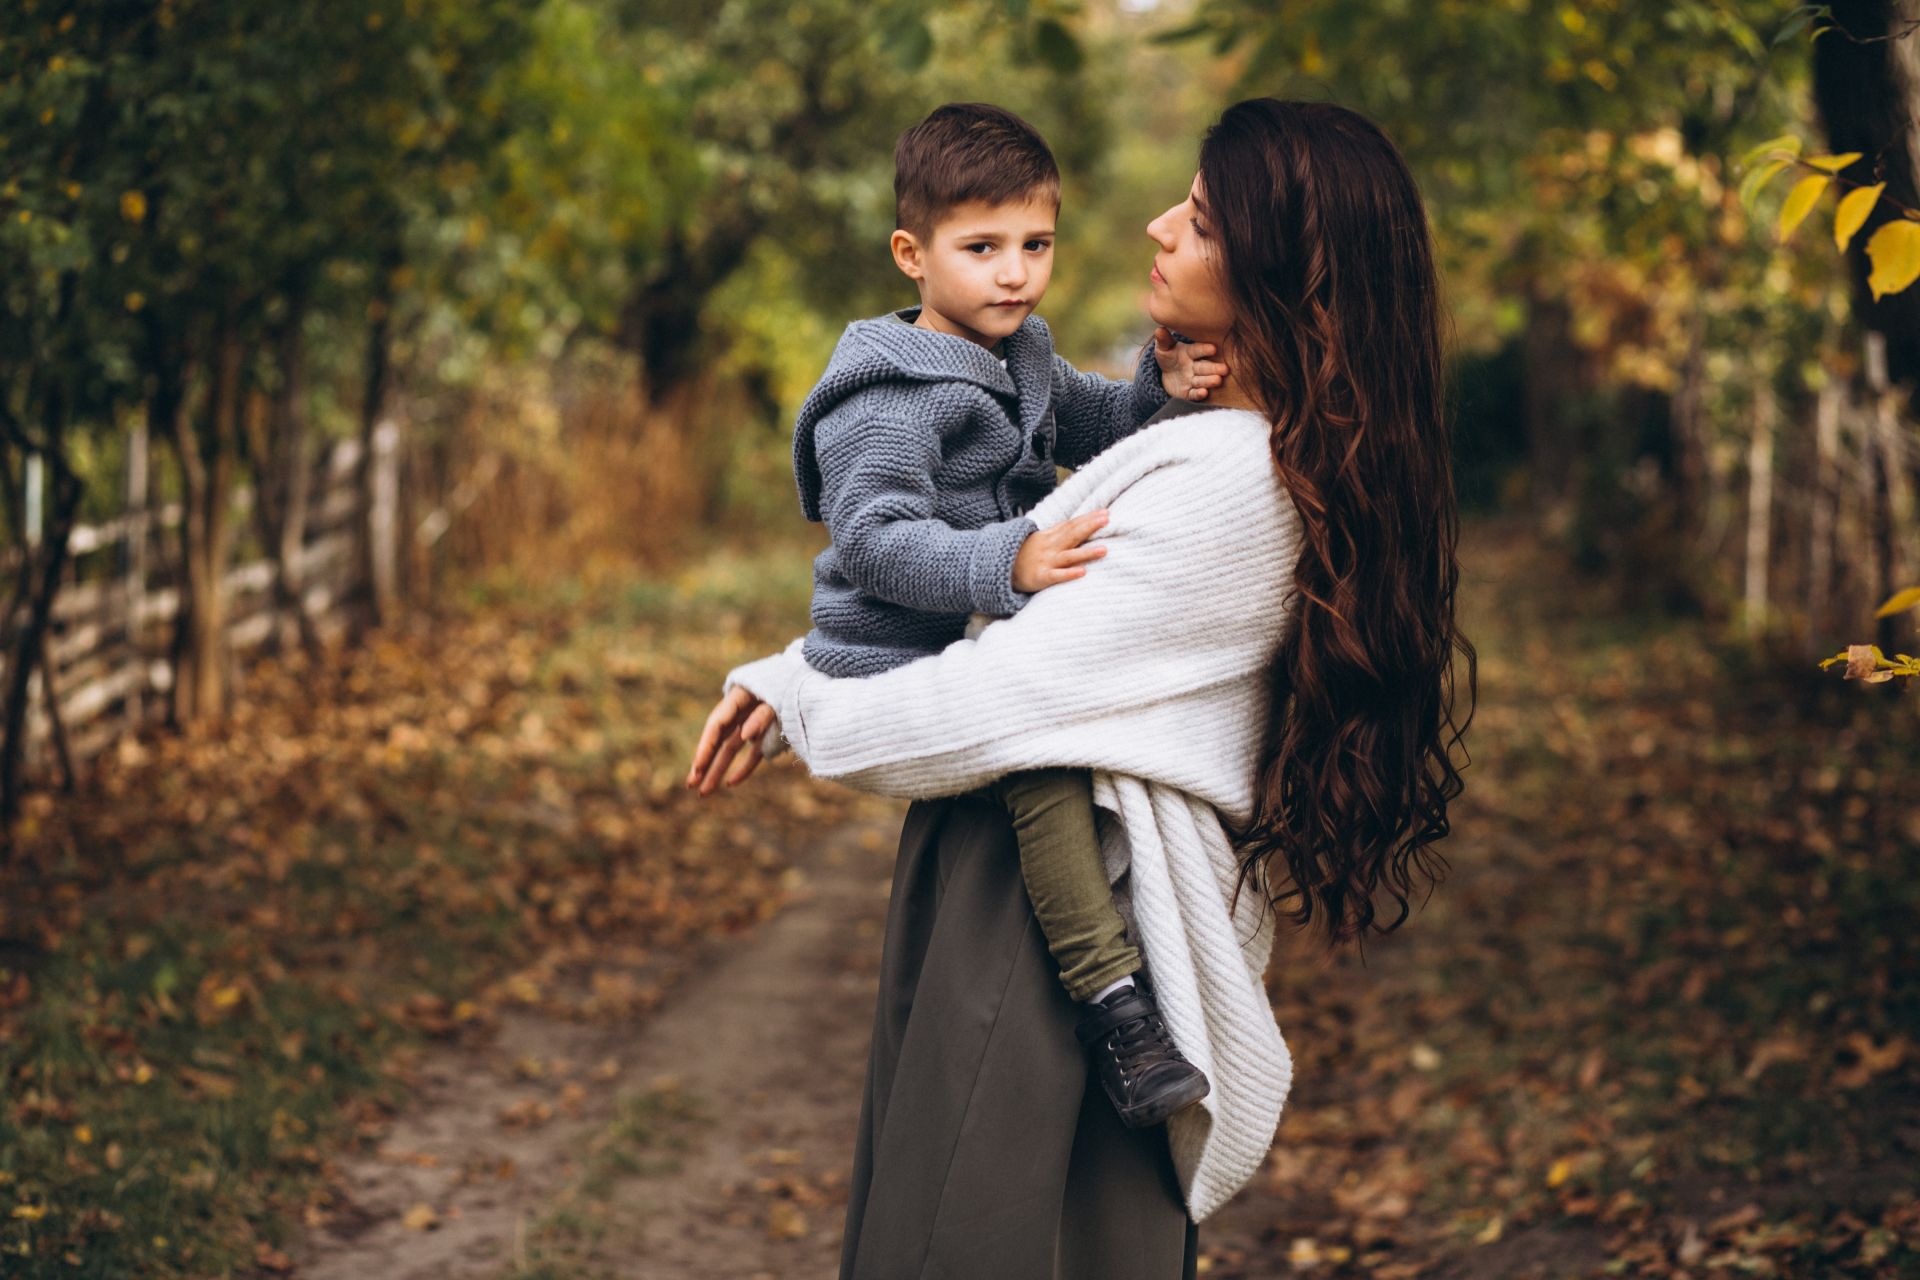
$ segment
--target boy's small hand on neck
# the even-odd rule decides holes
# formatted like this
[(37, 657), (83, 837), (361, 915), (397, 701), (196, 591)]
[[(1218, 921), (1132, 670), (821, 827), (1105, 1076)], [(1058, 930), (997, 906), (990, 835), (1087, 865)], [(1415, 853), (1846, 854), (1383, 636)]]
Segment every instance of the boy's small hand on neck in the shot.
[(1229, 368), (1223, 361), (1207, 359), (1217, 354), (1217, 347), (1209, 343), (1177, 341), (1168, 327), (1160, 326), (1154, 332), (1154, 354), (1161, 371), (1163, 388), (1171, 398), (1199, 402), (1206, 401), (1228, 376)]

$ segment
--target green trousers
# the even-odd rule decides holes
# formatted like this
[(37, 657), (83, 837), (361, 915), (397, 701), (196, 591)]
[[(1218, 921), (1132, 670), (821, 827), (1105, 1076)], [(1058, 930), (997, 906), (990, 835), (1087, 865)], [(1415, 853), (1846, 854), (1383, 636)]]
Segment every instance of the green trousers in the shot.
[(1035, 917), (1060, 971), (1060, 979), (1070, 997), (1080, 1002), (1142, 967), (1139, 952), (1126, 941), (1124, 923), (1115, 909), (1095, 830), (1090, 778), (1085, 769), (1050, 768), (1006, 775), (987, 788), (1012, 818), (1022, 873)]

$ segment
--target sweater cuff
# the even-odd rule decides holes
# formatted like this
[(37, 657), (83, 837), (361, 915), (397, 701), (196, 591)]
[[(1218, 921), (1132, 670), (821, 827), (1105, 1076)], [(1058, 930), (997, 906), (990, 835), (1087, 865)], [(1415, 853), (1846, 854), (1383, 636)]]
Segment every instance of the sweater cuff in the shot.
[(1137, 422), (1143, 422), (1165, 404), (1170, 398), (1163, 383), (1161, 371), (1156, 358), (1154, 341), (1150, 336), (1142, 348), (1132, 386), (1133, 406)]
[(794, 641), (782, 652), (737, 667), (728, 673), (723, 684), (723, 695), (741, 686), (775, 710), (775, 720), (761, 739), (762, 754), (770, 759), (784, 751), (791, 743), (782, 718), (788, 715), (793, 704), (792, 695), (799, 679), (806, 673), (802, 638)]
[(1020, 547), (1039, 527), (1028, 517), (1017, 518), (980, 530), (969, 563), (969, 588), (976, 611), (999, 617), (1012, 616), (1031, 599), (1031, 593), (1015, 591), (1011, 582), (1012, 569)]

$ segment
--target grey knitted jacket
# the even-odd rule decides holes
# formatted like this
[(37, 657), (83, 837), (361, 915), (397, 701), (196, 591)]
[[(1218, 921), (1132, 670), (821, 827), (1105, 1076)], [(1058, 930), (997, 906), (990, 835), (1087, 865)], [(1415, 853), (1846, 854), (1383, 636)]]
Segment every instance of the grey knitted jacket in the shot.
[(1055, 487), (1055, 465), (1078, 467), (1137, 429), (1167, 399), (1149, 343), (1131, 383), (1078, 372), (1054, 354), (1046, 322), (1032, 315), (1003, 344), (1006, 366), (973, 341), (913, 326), (916, 308), (848, 325), (823, 375), (800, 409), (794, 440), (794, 467), (804, 514), (827, 525), (832, 545), (815, 560), (810, 632), (803, 648), (808, 665), (831, 676), (867, 676), (899, 666), (961, 639), (970, 613), (1010, 616), (1030, 597), (1013, 589), (1010, 575), (1018, 547), (1037, 527), (1023, 514)]

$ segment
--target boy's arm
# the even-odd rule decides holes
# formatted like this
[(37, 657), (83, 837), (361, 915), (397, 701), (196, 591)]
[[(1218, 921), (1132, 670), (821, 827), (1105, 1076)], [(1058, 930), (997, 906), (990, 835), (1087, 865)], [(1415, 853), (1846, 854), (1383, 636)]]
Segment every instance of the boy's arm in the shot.
[(880, 599), (928, 612), (1013, 615), (1032, 597), (1012, 587), (1013, 563), (1023, 542), (1037, 529), (1032, 521), (1022, 517), (961, 531), (936, 518), (933, 475), (940, 461), (940, 434), (928, 420), (909, 421), (906, 414), (869, 415), (856, 396), (821, 419), (815, 426), (815, 447), (822, 480), (821, 513), (833, 540), (841, 570), (854, 585)]
[(1129, 383), (1079, 371), (1055, 354), (1052, 393), (1056, 424), (1055, 459), (1062, 467), (1077, 468), (1133, 432), (1168, 400), (1151, 340), (1142, 347), (1134, 378)]

